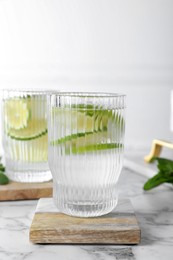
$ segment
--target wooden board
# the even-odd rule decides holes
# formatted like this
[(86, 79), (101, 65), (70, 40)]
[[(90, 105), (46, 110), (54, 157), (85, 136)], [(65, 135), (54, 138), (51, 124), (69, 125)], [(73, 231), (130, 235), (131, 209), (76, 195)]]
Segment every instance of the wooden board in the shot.
[(134, 213), (130, 200), (125, 199), (119, 201), (117, 208), (112, 212), (104, 216), (92, 218), (82, 218), (74, 217), (63, 214), (59, 212), (53, 204), (52, 198), (40, 199), (38, 203), (34, 218), (30, 228), (30, 239), (33, 243), (66, 244), (138, 244), (140, 241), (140, 235), (141, 231)]
[(45, 197), (52, 197), (52, 182), (50, 181), (51, 182), (37, 183), (28, 183), (10, 182), (9, 184), (5, 185), (0, 185), (0, 201), (15, 200), (22, 200), (37, 199)]

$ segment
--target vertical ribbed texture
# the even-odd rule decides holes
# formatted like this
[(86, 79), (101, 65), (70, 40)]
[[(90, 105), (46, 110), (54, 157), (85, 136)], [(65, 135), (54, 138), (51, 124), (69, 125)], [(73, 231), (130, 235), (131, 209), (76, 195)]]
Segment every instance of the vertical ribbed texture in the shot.
[(2, 116), (4, 129), (3, 130), (4, 138), (3, 145), (5, 154), (6, 168), (6, 172), (10, 179), (15, 181), (24, 182), (42, 182), (47, 181), (51, 179), (51, 174), (48, 165), (48, 145), (47, 122), (47, 107), (46, 94), (43, 92), (32, 92), (4, 90), (3, 95), (3, 112)]
[(54, 199), (55, 203), (61, 212), (75, 216), (88, 217), (103, 215), (111, 211), (117, 205), (117, 183), (122, 167), (122, 161), (124, 141), (124, 130), (125, 126), (124, 109), (125, 107), (123, 95), (110, 94), (67, 93), (51, 94), (49, 101), (49, 164), (54, 180)]

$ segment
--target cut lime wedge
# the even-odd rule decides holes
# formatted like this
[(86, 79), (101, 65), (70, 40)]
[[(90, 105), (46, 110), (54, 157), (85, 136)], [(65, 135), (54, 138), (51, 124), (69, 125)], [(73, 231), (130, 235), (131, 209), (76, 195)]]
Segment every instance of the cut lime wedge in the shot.
[(27, 127), (26, 127), (22, 129), (17, 129), (19, 130), (12, 128), (8, 129), (8, 133), (7, 133), (10, 137), (11, 138), (17, 140), (21, 140), (26, 141), (35, 139), (41, 136), (46, 134), (47, 132), (47, 124), (46, 120), (42, 119), (32, 119), (34, 120), (29, 120), (28, 123)]
[(29, 117), (29, 111), (27, 106), (27, 102), (23, 99), (17, 98), (13, 98), (5, 101), (4, 106), (5, 121), (7, 126), (16, 130), (25, 128), (27, 126)]

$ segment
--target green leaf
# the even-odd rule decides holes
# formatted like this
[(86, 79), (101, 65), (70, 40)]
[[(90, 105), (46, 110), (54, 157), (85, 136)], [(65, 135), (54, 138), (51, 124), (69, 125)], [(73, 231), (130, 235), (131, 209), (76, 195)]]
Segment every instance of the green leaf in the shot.
[(158, 186), (166, 182), (167, 182), (167, 177), (163, 176), (163, 174), (159, 172), (159, 173), (150, 179), (145, 183), (143, 188), (145, 189), (143, 190), (149, 190)]
[(170, 176), (168, 177), (166, 182), (169, 183), (173, 184), (173, 176)]
[(9, 180), (7, 176), (2, 172), (0, 172), (0, 185), (4, 185), (9, 183)]
[(171, 175), (169, 174), (173, 175), (173, 161), (168, 159), (162, 158), (155, 158), (155, 161), (156, 159), (158, 163), (158, 167), (159, 171), (167, 175)]
[(3, 164), (0, 163), (0, 172), (4, 172), (5, 170), (5, 166), (4, 168)]

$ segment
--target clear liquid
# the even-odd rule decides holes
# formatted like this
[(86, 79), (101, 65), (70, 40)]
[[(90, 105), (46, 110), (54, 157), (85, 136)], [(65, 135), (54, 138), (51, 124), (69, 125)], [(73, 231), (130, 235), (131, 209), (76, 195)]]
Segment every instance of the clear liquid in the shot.
[[(85, 217), (89, 217), (101, 215), (105, 214), (109, 212), (114, 209), (118, 201), (117, 192), (117, 182), (121, 171), (122, 165), (122, 157), (121, 153), (117, 153), (116, 149), (112, 149), (112, 151), (99, 151), (92, 154), (64, 156), (58, 157), (54, 160), (52, 160), (51, 168), (53, 176), (54, 184), (54, 200), (59, 210), (67, 214), (77, 216)], [(51, 157), (57, 152), (50, 149), (50, 155)]]
[[(50, 180), (52, 177), (49, 169), (48, 162), (48, 140), (47, 129), (46, 106), (46, 101), (45, 96), (35, 96), (12, 98), (8, 99), (4, 101), (4, 137), (3, 144), (5, 152), (6, 173), (11, 180), (21, 182), (42, 182)], [(9, 106), (10, 102), (14, 107), (14, 112)]]
[(47, 143), (47, 134), (34, 140), (24, 141), (20, 141), (9, 138), (11, 137), (6, 137), (6, 172), (9, 178), (14, 181), (21, 182), (40, 182), (49, 181), (52, 177), (49, 168), (48, 164)]
[(124, 125), (124, 121), (122, 118), (121, 111), (101, 109), (92, 109), (92, 104), (88, 109), (81, 105), (80, 108), (53, 108), (51, 115), (49, 134), (50, 139), (49, 146), (49, 163), (53, 178), (54, 186), (53, 195), (55, 203), (60, 211), (70, 215), (84, 217), (92, 217), (102, 215), (111, 211), (116, 205), (118, 200), (117, 195), (117, 183), (122, 167), (122, 162)]

